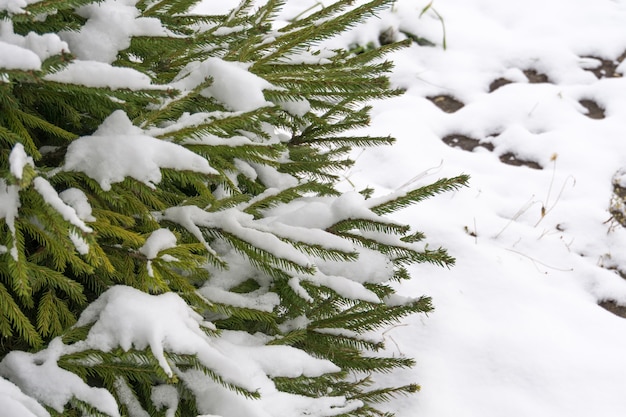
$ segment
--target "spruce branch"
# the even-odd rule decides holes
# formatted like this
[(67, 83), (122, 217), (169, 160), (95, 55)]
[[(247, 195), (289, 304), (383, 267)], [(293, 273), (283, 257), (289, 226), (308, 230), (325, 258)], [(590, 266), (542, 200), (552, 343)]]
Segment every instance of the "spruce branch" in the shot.
[[(282, 224), (285, 206), (316, 201), (331, 205), (341, 194), (335, 187), (351, 164), (350, 153), (356, 147), (371, 147), (392, 144), (393, 138), (351, 134), (369, 124), (370, 101), (402, 94), (390, 86), (387, 76), (393, 67), (386, 55), (408, 45), (408, 40), (363, 51), (337, 51), (314, 64), (293, 61), (301, 51), (315, 57), (317, 45), (386, 8), (393, 0), (374, 0), (357, 6), (350, 0), (340, 0), (278, 28), (273, 26), (286, 0), (269, 0), (258, 8), (254, 0), (244, 0), (228, 14), (211, 16), (193, 15), (194, 0), (138, 0), (136, 19), (148, 18), (168, 32), (157, 35), (132, 36), (111, 67), (138, 70), (152, 81), (151, 89), (115, 89), (54, 81), (48, 76), (69, 67), (75, 58), (65, 51), (47, 58), (39, 71), (0, 69), (0, 174), (4, 186), (19, 188), (19, 211), (13, 219), (0, 220), (0, 354), (19, 349), (39, 349), (59, 334), (71, 353), (62, 355), (57, 364), (93, 386), (103, 387), (117, 399), (122, 415), (131, 413), (131, 401), (150, 416), (167, 412), (151, 398), (154, 390), (166, 384), (176, 392), (179, 404), (170, 413), (183, 416), (204, 413), (190, 385), (198, 376), (251, 400), (261, 393), (241, 387), (193, 354), (161, 346), (173, 374), (166, 373), (151, 349), (115, 347), (106, 351), (84, 345), (94, 327), (73, 326), (83, 310), (112, 286), (122, 284), (153, 294), (174, 293), (212, 325), (202, 329), (212, 339), (240, 333), (269, 345), (284, 346), (336, 364), (342, 370), (317, 377), (268, 378), (281, 392), (314, 397), (336, 396), (364, 402), (348, 416), (382, 416), (372, 405), (415, 390), (415, 385), (369, 390), (370, 379), (353, 380), (350, 371), (369, 374), (413, 365), (412, 359), (376, 356), (383, 342), (365, 336), (412, 314), (429, 312), (432, 307), (427, 297), (399, 302), (389, 281), (411, 278), (405, 266), (415, 262), (453, 263), (453, 259), (442, 249), (433, 250), (415, 244), (425, 236), (383, 216), (436, 194), (466, 185), (464, 175), (383, 199), (368, 199), (369, 215), (335, 219), (333, 226), (309, 234), (309, 228)], [(105, 190), (85, 173), (62, 170), (69, 145), (79, 137), (92, 136), (110, 114), (122, 109), (143, 134), (178, 145), (208, 161), (218, 174), (208, 175), (162, 167), (159, 183), (149, 185), (129, 177)], [(213, 96), (212, 88), (228, 84), (218, 74), (195, 74), (193, 68), (209, 58), (242, 63), (241, 67), (267, 83), (262, 98), (268, 105), (249, 111), (232, 111), (232, 106)], [(96, 4), (91, 0), (46, 0), (25, 6), (28, 13), (9, 16), (17, 35), (80, 32), (88, 21), (76, 8)], [(84, 196), (91, 211), (88, 231), (70, 223), (31, 186), (37, 176), (45, 177), (57, 194), (70, 188)], [(19, 142), (34, 162), (24, 167), (22, 178), (12, 174), (10, 151)], [(94, 405), (72, 397), (62, 415), (103, 415)], [(153, 231), (167, 227), (176, 240), (147, 256)], [(370, 250), (387, 266), (376, 278), (360, 278), (353, 272), (367, 268)], [(250, 300), (267, 295), (281, 303), (254, 307)], [(232, 299), (211, 298), (212, 288), (228, 294)], [(188, 208), (205, 222), (184, 217)], [(166, 214), (180, 208), (182, 217)], [(239, 273), (232, 285), (224, 284)]]
[(381, 202), (377, 201), (370, 209), (375, 213), (379, 215), (389, 214), (428, 198), (443, 192), (455, 191), (464, 186), (467, 186), (470, 176), (464, 175), (459, 176), (447, 179), (441, 179), (431, 184), (408, 192), (404, 192), (393, 195), (391, 199), (385, 199)]

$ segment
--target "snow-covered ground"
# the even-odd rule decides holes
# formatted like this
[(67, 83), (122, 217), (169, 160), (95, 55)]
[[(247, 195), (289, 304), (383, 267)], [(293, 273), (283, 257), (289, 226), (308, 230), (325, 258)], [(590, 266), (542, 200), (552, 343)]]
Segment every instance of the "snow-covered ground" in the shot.
[[(393, 383), (416, 381), (423, 387), (419, 394), (394, 401), (387, 406), (400, 417), (479, 416), (483, 417), (626, 416), (626, 321), (597, 305), (607, 298), (626, 305), (626, 281), (611, 269), (626, 269), (626, 229), (611, 219), (612, 182), (618, 170), (626, 168), (626, 77), (626, 60), (619, 62), (626, 50), (626, 0), (533, 0), (518, 2), (495, 0), (437, 0), (421, 17), (428, 0), (399, 0), (392, 10), (346, 36), (341, 41), (367, 43), (391, 26), (400, 39), (405, 31), (438, 44), (433, 47), (415, 45), (389, 57), (397, 64), (392, 79), (395, 85), (406, 89), (406, 95), (374, 105), (370, 134), (396, 136), (396, 146), (357, 153), (358, 165), (347, 175), (346, 188), (372, 186), (382, 193), (431, 182), (441, 177), (466, 173), (472, 176), (470, 187), (454, 194), (440, 196), (400, 212), (398, 218), (427, 234), (430, 244), (446, 246), (458, 262), (449, 270), (423, 265), (412, 268), (413, 279), (400, 287), (404, 295), (432, 295), (436, 309), (429, 317), (417, 316), (385, 333), (390, 353), (417, 358), (417, 368), (388, 376)], [(447, 95), (465, 105), (449, 114), (435, 104), (449, 105)], [(591, 70), (602, 64), (602, 59), (616, 64), (598, 78)], [(591, 118), (581, 102), (601, 108), (605, 113)], [(534, 167), (510, 165), (511, 160), (535, 162)], [(453, 145), (479, 145), (472, 151), (447, 145), (444, 138)], [(497, 88), (491, 83), (502, 77), (512, 82)], [(447, 49), (443, 50), (444, 26)]]

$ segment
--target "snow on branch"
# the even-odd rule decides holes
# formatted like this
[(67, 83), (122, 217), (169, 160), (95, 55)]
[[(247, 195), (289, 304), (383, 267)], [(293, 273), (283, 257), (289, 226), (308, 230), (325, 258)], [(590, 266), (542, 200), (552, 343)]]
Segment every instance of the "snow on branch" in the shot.
[(179, 145), (145, 135), (142, 130), (134, 126), (124, 111), (119, 110), (108, 117), (93, 135), (82, 137), (72, 142), (68, 148), (63, 169), (67, 171), (76, 171), (83, 172), (98, 182), (104, 191), (109, 191), (113, 183), (121, 182), (128, 176), (142, 182), (154, 188), (162, 179), (161, 168), (169, 168), (179, 170), (186, 170), (210, 175), (217, 174), (206, 159)]

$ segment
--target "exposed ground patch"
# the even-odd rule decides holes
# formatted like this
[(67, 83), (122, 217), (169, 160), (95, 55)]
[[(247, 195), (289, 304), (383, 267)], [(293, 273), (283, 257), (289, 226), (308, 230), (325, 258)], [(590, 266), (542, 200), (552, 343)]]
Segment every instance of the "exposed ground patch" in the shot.
[(616, 303), (616, 301), (612, 300), (602, 300), (597, 304), (601, 307), (620, 317), (625, 318), (626, 318), (626, 306), (622, 306)]
[[(490, 151), (494, 151), (495, 148), (493, 143), (479, 140), (462, 134), (450, 134), (442, 138), (442, 141), (449, 146), (467, 151), (473, 151), (478, 147), (482, 147)], [(525, 166), (534, 169), (544, 169), (541, 165), (534, 161), (526, 160), (520, 158), (512, 152), (508, 152), (499, 157), (500, 161), (506, 164), (516, 166)]]
[(582, 106), (586, 108), (587, 111), (586, 116), (592, 119), (605, 119), (605, 110), (596, 102), (592, 100), (588, 99), (584, 99), (579, 101)]
[[(479, 146), (491, 151), (495, 149), (493, 143), (470, 137), (463, 134), (456, 133), (444, 136), (441, 140), (449, 146), (472, 152)], [(599, 66), (587, 69), (594, 73), (598, 78), (615, 77), (622, 77), (616, 72), (617, 66), (626, 59), (626, 50), (620, 57), (613, 61), (592, 57), (585, 57), (597, 60)], [(450, 95), (439, 95), (426, 97), (444, 112), (453, 113), (462, 108), (464, 104)], [(514, 166), (525, 166), (532, 169), (544, 169), (539, 163), (521, 158), (513, 152), (507, 152), (499, 157), (500, 161), (506, 164)], [(586, 110), (585, 116), (598, 120), (606, 118), (605, 109), (593, 99), (585, 98), (578, 101)], [(547, 75), (533, 68), (523, 69), (523, 73), (531, 84), (546, 83), (552, 83)], [(490, 93), (514, 81), (501, 77), (492, 81), (489, 86)], [(626, 228), (626, 214), (622, 214), (624, 220), (623, 224)], [(623, 193), (626, 195), (626, 188)], [(622, 205), (626, 205), (626, 200)]]
[(615, 60), (609, 60), (594, 56), (586, 56), (582, 57), (594, 60), (598, 62), (597, 66), (590, 68), (583, 68), (586, 70), (593, 73), (598, 79), (609, 78), (618, 78), (623, 76), (617, 71), (617, 67), (626, 59), (626, 51)]
[(527, 70), (523, 70), (524, 75), (526, 76), (529, 82), (530, 83), (534, 84), (535, 83), (549, 83), (550, 81), (547, 75), (539, 72), (537, 70), (533, 69), (525, 69)]
[(519, 158), (513, 153), (509, 152), (500, 156), (500, 161), (506, 164), (516, 166), (525, 166), (534, 169), (544, 169), (541, 165), (534, 161), (526, 160)]
[[(626, 172), (621, 170), (614, 175), (612, 180), (613, 194), (609, 206), (609, 211), (611, 214), (611, 219), (612, 227), (626, 227), (626, 187), (624, 187), (624, 179)], [(619, 305), (615, 300), (608, 299), (606, 300), (601, 300), (598, 305), (611, 312), (621, 317), (626, 318), (626, 306)], [(626, 279), (626, 272), (622, 271), (617, 265), (609, 265), (604, 267), (615, 272), (625, 279)]]
[(440, 95), (436, 96), (431, 96), (426, 98), (434, 103), (438, 108), (447, 113), (453, 113), (464, 107), (464, 104), (455, 98), (451, 96), (447, 95)]
[(462, 149), (466, 151), (472, 151), (478, 147), (483, 147), (490, 151), (494, 151), (494, 145), (488, 142), (481, 142), (480, 140), (476, 139), (460, 134), (451, 134), (453, 135), (448, 135), (441, 139), (443, 142), (452, 147), (458, 148)]
[[(526, 77), (531, 84), (538, 83), (549, 83), (550, 81), (547, 75), (539, 72), (534, 69), (527, 69), (522, 71)], [(491, 82), (489, 86), (489, 91), (490, 93), (505, 85), (513, 83), (514, 82), (504, 77), (500, 77)]]
[[(613, 220), (620, 224), (621, 226), (626, 227), (626, 188), (623, 180), (626, 175), (626, 173), (622, 171), (618, 171), (614, 176), (612, 182), (613, 194), (609, 206), (609, 211)], [(626, 279), (626, 276), (622, 275), (625, 279)]]
[(512, 81), (502, 77), (495, 80), (491, 83), (489, 87), (489, 91), (490, 93), (505, 85), (513, 83), (512, 82)]

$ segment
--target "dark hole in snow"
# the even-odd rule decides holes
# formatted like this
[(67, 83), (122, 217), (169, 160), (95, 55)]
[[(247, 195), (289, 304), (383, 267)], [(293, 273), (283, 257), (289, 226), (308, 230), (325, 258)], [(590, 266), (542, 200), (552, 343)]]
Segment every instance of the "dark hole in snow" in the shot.
[(437, 95), (439, 96), (427, 97), (427, 98), (443, 111), (447, 113), (453, 113), (461, 109), (464, 105), (463, 103), (452, 97), (447, 95)]
[(493, 81), (489, 86), (489, 91), (490, 93), (505, 85), (512, 83), (513, 82), (509, 80), (501, 77)]
[[(609, 211), (612, 217), (610, 218), (626, 228), (626, 188), (622, 186), (623, 184), (624, 170), (619, 170), (614, 176), (612, 181), (613, 193), (609, 206)], [(626, 273), (616, 269), (619, 274), (626, 280)]]
[(499, 158), (503, 163), (515, 166), (525, 166), (534, 169), (542, 169), (542, 166), (537, 163), (537, 162), (520, 159), (519, 160), (515, 154), (509, 152), (502, 155)]
[(494, 150), (493, 144), (486, 142), (482, 143), (477, 139), (472, 138), (461, 134), (451, 134), (453, 135), (448, 135), (443, 138), (442, 137), (442, 141), (451, 147), (460, 148), (467, 151), (472, 151), (476, 148), (480, 146), (485, 148), (490, 151)]
[(615, 70), (624, 59), (626, 56), (626, 51), (621, 56), (614, 61), (593, 56), (586, 56), (582, 58), (592, 59), (598, 62), (599, 64), (592, 68), (584, 68), (584, 69), (593, 73), (598, 79), (607, 78), (618, 78), (623, 76)]
[(529, 83), (547, 83), (550, 81), (549, 80), (546, 74), (540, 73), (534, 69), (528, 69), (523, 71), (524, 75), (528, 78)]
[(605, 119), (605, 112), (603, 108), (599, 106), (597, 102), (588, 99), (584, 99), (579, 101), (580, 104), (587, 109), (586, 116), (592, 119)]
[(380, 33), (378, 39), (381, 46), (386, 45), (393, 43), (397, 41), (397, 35), (396, 30), (392, 27), (390, 27), (384, 31)]
[(626, 306), (619, 305), (616, 301), (612, 300), (603, 300), (598, 303), (599, 306), (616, 315), (623, 318), (626, 318)]

